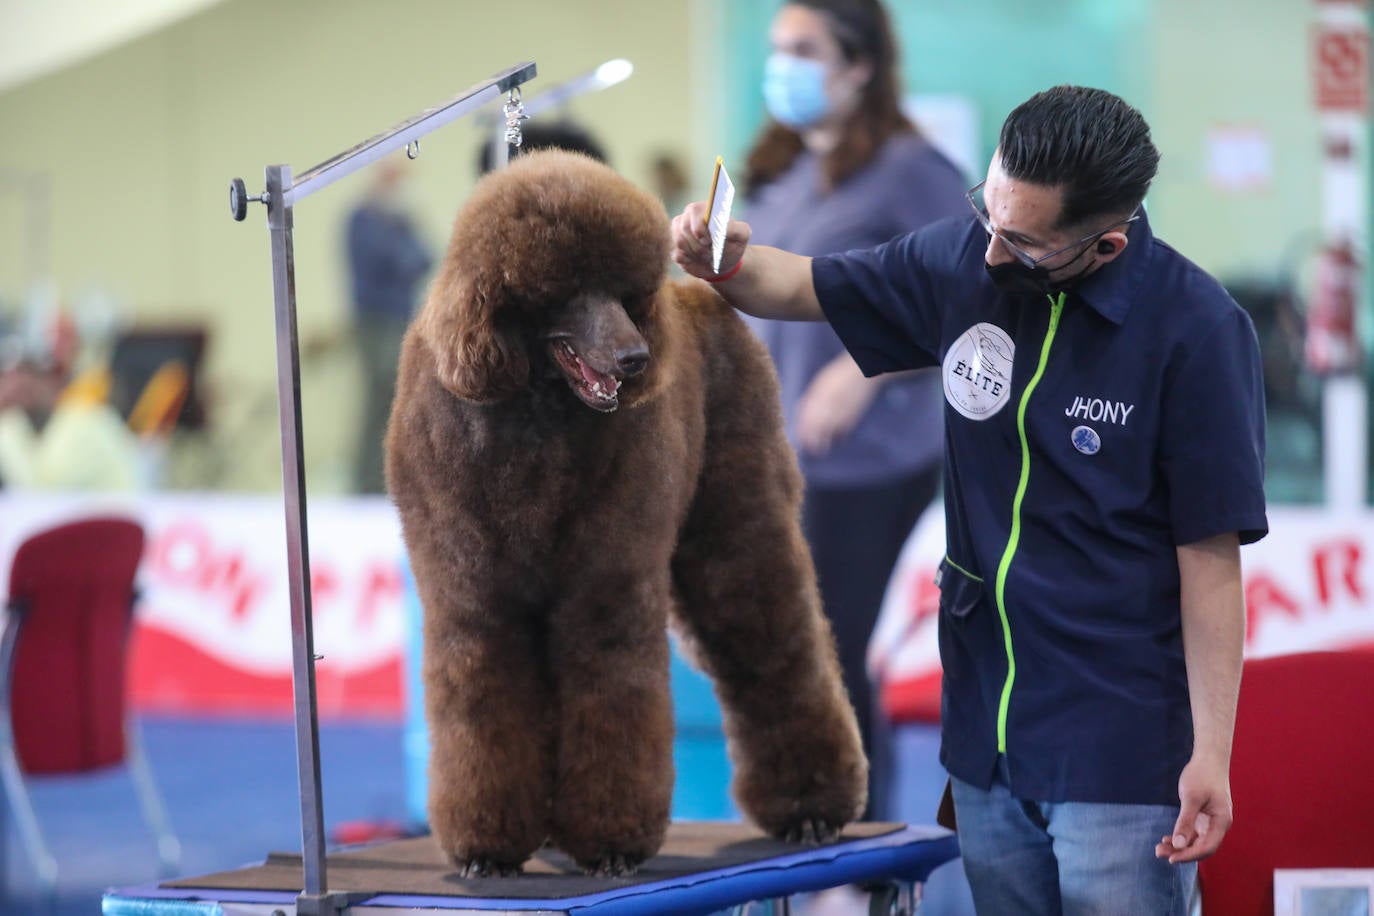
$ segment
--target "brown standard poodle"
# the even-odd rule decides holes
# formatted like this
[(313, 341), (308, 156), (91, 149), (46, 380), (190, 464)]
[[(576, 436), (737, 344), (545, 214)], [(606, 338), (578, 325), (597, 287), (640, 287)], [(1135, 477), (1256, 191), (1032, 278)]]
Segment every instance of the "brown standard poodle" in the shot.
[(783, 429), (776, 379), (766, 352), (726, 302), (702, 281), (667, 282), (668, 220), (660, 203), (602, 164), (578, 154), (546, 151), (530, 154), (482, 180), (458, 216), (440, 272), (405, 341), (386, 446), (388, 487), (397, 507), (424, 610), (423, 684), (430, 735), (429, 814), (435, 837), (464, 875), (513, 874), (540, 845), (550, 840), (591, 874), (626, 874), (659, 849), (669, 820), (673, 775), (669, 620), (696, 661), (715, 681), (735, 770), (733, 792), (744, 813), (773, 835), (801, 841), (828, 840), (863, 807), (868, 772), (799, 524), (801, 480)]

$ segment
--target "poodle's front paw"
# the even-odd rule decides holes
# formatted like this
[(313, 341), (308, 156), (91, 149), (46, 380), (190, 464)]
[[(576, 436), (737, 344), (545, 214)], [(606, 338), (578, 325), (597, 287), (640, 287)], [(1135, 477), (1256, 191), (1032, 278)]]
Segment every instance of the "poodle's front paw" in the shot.
[(512, 877), (520, 875), (523, 869), (523, 863), (514, 863), (496, 860), (490, 857), (476, 856), (456, 863), (458, 874), (465, 878), (504, 877)]
[(639, 857), (621, 853), (609, 853), (586, 861), (579, 861), (579, 865), (587, 875), (598, 877), (622, 877), (633, 875), (637, 870), (643, 859)]
[(784, 827), (780, 834), (780, 838), (787, 842), (810, 846), (814, 846), (832, 842), (837, 839), (843, 825), (832, 823), (820, 817), (806, 817)]

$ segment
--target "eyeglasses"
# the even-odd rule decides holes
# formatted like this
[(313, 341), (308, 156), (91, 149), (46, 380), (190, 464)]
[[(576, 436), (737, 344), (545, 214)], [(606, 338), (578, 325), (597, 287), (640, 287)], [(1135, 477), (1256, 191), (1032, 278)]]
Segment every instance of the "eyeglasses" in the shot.
[(1027, 267), (1034, 268), (1063, 253), (1095, 241), (1116, 227), (1136, 221), (1141, 217), (1138, 211), (1129, 217), (1114, 223), (1101, 230), (1092, 233), (1070, 244), (1038, 257), (1031, 254), (1009, 240), (993, 226), (985, 206), (981, 202), (981, 193), (987, 179), (969, 189), (966, 193), (966, 197), (977, 219), (990, 238), (995, 235), (1004, 246), (1020, 261)]

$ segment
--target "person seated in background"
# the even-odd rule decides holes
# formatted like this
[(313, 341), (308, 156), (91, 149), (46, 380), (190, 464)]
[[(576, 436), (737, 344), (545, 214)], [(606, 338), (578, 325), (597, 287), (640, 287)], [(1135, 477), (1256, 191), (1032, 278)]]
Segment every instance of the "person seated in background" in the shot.
[(0, 363), (0, 485), (9, 490), (124, 491), (136, 489), (140, 480), (136, 438), (117, 411), (105, 400), (87, 396), (85, 386), (72, 384), (70, 362), (48, 348), (18, 345), (9, 348), (9, 354)]

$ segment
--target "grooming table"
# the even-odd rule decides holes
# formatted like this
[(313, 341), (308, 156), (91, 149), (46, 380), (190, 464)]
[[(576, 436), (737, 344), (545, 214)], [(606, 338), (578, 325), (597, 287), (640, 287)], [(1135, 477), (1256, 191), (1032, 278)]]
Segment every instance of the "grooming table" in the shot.
[[(914, 912), (918, 896), (911, 891), (935, 868), (959, 855), (955, 835), (941, 828), (878, 823), (852, 824), (836, 843), (804, 848), (772, 839), (749, 825), (715, 822), (680, 822), (672, 824), (661, 852), (628, 878), (594, 878), (583, 875), (566, 855), (550, 848), (538, 851), (519, 878), (459, 878), (431, 836), (396, 841), (330, 854), (326, 864), (331, 894), (338, 894), (339, 909), (353, 916), (392, 916), (399, 913), (516, 913), (532, 916), (629, 916), (633, 914), (703, 914), (847, 884), (879, 885), (883, 912)], [(265, 916), (294, 914), (303, 869), (298, 854), (271, 854), (263, 864), (227, 872), (107, 892), (102, 903), (104, 916)]]

